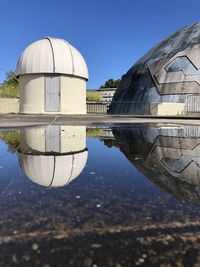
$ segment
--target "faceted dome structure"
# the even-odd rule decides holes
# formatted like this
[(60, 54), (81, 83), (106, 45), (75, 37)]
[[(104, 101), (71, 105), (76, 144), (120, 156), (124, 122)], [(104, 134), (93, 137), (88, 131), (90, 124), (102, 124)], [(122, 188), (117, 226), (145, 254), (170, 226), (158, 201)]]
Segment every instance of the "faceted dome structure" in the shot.
[(163, 115), (185, 115), (200, 112), (200, 23), (195, 23), (180, 30), (175, 33), (157, 45), (146, 54), (138, 61), (133, 66), (123, 77), (122, 81), (113, 98), (109, 111), (112, 114), (140, 114)]
[(66, 41), (62, 39), (48, 37), (41, 40), (35, 42), (28, 46), (24, 51), (19, 59), (17, 66), (17, 75), (39, 73), (53, 73), (64, 74), (81, 77), (87, 79), (88, 79), (88, 71), (87, 66), (84, 59), (78, 50), (76, 49)]
[(166, 127), (166, 125), (150, 125), (146, 124), (144, 125), (135, 125), (132, 127), (127, 127), (126, 129), (114, 128), (112, 130), (120, 149), (131, 163), (142, 173), (155, 184), (172, 195), (179, 199), (183, 199), (189, 202), (200, 204), (200, 153), (199, 155), (200, 147), (200, 126), (170, 126)]

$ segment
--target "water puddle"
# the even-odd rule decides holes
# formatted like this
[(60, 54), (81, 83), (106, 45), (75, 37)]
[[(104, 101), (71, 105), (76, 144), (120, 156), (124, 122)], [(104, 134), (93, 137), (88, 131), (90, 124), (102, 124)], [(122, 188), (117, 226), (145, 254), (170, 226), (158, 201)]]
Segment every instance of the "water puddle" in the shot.
[[(93, 266), (190, 266), (200, 258), (199, 250), (200, 218), (200, 126), (194, 126), (152, 124), (133, 124), (100, 128), (94, 127), (53, 125), (46, 127), (26, 128), (9, 131), (5, 130), (0, 132), (0, 259), (1, 266)], [(174, 256), (177, 260), (174, 264)]]

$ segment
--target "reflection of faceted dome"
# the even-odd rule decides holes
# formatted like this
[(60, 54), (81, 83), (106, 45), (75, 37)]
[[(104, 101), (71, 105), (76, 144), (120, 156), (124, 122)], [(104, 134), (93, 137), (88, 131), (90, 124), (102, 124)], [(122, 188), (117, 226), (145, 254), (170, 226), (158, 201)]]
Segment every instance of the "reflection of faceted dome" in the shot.
[(109, 111), (110, 113), (133, 114), (172, 115), (182, 114), (194, 112), (200, 112), (200, 99), (199, 95), (200, 87), (200, 23), (195, 23), (178, 31), (154, 47), (132, 66), (128, 72), (124, 75), (120, 86), (117, 90), (115, 94)]
[(124, 129), (114, 128), (113, 133), (119, 145), (120, 149), (139, 171), (160, 187), (176, 197), (195, 203), (200, 203), (200, 153), (199, 155), (200, 147), (200, 126), (170, 127), (160, 127), (145, 125), (146, 126), (136, 125), (137, 126)]
[(28, 74), (51, 73), (55, 73), (64, 74), (81, 77), (87, 79), (88, 79), (88, 72), (87, 67), (85, 61), (79, 51), (77, 50), (65, 40), (56, 38), (50, 38), (48, 37), (41, 40), (35, 42), (30, 45), (25, 49), (20, 58), (18, 62), (17, 69), (17, 75)]
[(31, 155), (19, 153), (19, 161), (22, 168), (26, 176), (27, 176), (35, 183), (47, 187), (56, 187), (65, 186), (78, 176), (80, 175), (86, 164), (88, 155), (88, 151), (86, 150), (81, 152), (69, 155)]

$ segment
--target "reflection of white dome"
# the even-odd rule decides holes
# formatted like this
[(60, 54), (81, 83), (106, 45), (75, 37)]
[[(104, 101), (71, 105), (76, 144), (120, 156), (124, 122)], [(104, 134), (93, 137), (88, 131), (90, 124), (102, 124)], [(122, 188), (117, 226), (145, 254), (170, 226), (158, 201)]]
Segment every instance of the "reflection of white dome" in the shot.
[(82, 152), (69, 155), (31, 155), (19, 153), (19, 161), (22, 168), (26, 176), (27, 176), (35, 183), (47, 187), (58, 187), (65, 186), (78, 176), (80, 175), (86, 164), (88, 155), (88, 151), (86, 150)]
[(84, 59), (78, 50), (77, 50), (65, 40), (56, 38), (51, 38), (47, 37), (47, 38), (34, 42), (25, 49), (20, 58), (17, 65), (17, 75), (27, 74), (50, 73), (64, 74), (81, 77), (87, 79), (88, 79), (88, 73), (87, 66)]

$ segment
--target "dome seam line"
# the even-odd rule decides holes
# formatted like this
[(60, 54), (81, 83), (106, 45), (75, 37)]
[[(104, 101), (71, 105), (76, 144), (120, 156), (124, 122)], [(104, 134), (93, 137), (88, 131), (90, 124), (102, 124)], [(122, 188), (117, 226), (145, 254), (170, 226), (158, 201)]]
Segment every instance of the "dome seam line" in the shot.
[(73, 171), (74, 167), (74, 162), (75, 158), (73, 154), (72, 157), (72, 163), (71, 172), (68, 180), (65, 184), (65, 186), (69, 184), (72, 178)]
[(49, 189), (51, 187), (55, 178), (55, 174), (56, 160), (56, 156), (54, 156), (54, 161), (53, 172), (52, 179), (48, 187)]
[(71, 48), (69, 44), (65, 39), (64, 41), (68, 46), (70, 53), (72, 61), (72, 72), (73, 76), (75, 72), (74, 64), (74, 60), (73, 55)]
[(55, 57), (54, 52), (53, 45), (50, 39), (50, 38), (47, 37), (46, 39), (49, 41), (51, 48), (53, 60), (53, 73), (55, 73)]

